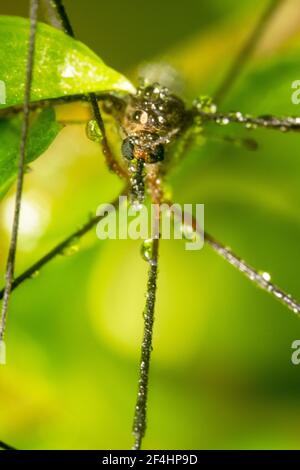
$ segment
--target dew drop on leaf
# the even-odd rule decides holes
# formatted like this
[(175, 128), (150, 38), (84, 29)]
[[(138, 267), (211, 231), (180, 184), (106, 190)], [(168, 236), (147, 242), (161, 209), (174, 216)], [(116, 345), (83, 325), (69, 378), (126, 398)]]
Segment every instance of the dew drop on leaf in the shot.
[(143, 259), (152, 265), (154, 265), (155, 264), (153, 252), (153, 246), (154, 244), (153, 239), (148, 239), (144, 240), (141, 246), (141, 254)]

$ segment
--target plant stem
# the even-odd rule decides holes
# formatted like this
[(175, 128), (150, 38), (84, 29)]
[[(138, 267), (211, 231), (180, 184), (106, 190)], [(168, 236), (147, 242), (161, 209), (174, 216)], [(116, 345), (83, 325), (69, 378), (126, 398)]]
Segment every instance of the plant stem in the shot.
[(34, 60), (35, 42), (36, 35), (39, 0), (31, 0), (30, 5), (30, 29), (26, 75), (24, 99), (23, 112), (23, 119), (19, 158), (17, 183), (13, 224), (5, 277), (5, 287), (3, 297), (3, 302), (1, 311), (0, 330), (0, 341), (4, 340), (6, 322), (10, 296), (14, 274), (20, 216), (24, 176), (26, 153), (26, 149), (29, 125), (29, 117), (30, 111), (29, 107)]

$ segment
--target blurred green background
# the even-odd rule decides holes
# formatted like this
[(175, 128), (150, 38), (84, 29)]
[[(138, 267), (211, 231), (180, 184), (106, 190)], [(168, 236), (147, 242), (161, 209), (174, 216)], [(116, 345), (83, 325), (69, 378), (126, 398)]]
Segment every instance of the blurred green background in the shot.
[[(273, 449), (300, 448), (298, 432), (300, 413), (300, 368), (291, 364), (291, 343), (300, 337), (300, 320), (269, 296), (255, 287), (207, 247), (198, 252), (186, 252), (182, 241), (162, 241), (150, 388), (148, 430), (143, 447), (157, 449)], [(147, 266), (139, 254), (140, 243), (132, 241), (99, 241), (94, 230), (68, 253), (52, 262), (35, 278), (26, 282), (13, 294), (7, 330), (7, 365), (0, 368), (0, 438), (21, 449), (123, 449), (132, 446), (131, 426), (136, 395), (139, 354), (143, 323), (142, 315)], [(205, 203), (205, 228), (255, 266), (271, 273), (274, 281), (300, 299), (299, 203), (300, 199), (300, 136), (260, 130), (250, 132), (260, 145), (256, 153), (222, 141), (221, 135), (250, 137), (249, 131), (232, 126), (217, 130), (211, 125), (213, 137), (201, 146), (193, 148), (169, 178), (174, 201), (184, 203)], [(78, 37), (92, 48), (110, 65), (135, 79), (140, 63), (162, 60), (176, 67), (182, 77), (183, 95), (187, 100), (215, 89), (267, 2), (228, 0), (203, 0), (127, 1), (65, 0)], [(121, 184), (105, 167), (97, 145), (87, 140), (83, 124), (66, 127), (44, 155), (34, 163), (26, 179), (17, 272), (30, 264), (88, 217), (100, 203), (109, 202), (119, 191)], [(300, 77), (300, 19), (298, 0), (286, 0), (224, 105), (225, 110), (237, 109), (253, 113), (300, 114), (300, 108), (291, 104), (291, 83)], [(13, 199), (13, 189), (0, 204), (0, 268), (4, 272)], [(27, 16), (27, 2), (19, 0), (14, 2), (0, 1), (0, 13)], [(74, 105), (68, 112), (75, 118), (83, 111)]]

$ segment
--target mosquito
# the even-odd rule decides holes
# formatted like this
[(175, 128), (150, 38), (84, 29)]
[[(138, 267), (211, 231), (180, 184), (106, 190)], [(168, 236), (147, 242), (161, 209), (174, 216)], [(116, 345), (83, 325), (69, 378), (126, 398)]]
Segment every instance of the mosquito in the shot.
[[(131, 204), (140, 205), (147, 198), (157, 205), (164, 203), (172, 205), (172, 201), (168, 200), (164, 192), (164, 180), (172, 161), (173, 143), (189, 141), (190, 131), (200, 127), (204, 130), (208, 122), (213, 122), (218, 125), (229, 124), (237, 125), (252, 129), (262, 128), (286, 132), (300, 132), (300, 117), (280, 117), (267, 115), (255, 117), (237, 112), (219, 111), (222, 101), (253, 52), (262, 34), (282, 0), (272, 0), (265, 11), (213, 98), (205, 97), (195, 100), (191, 107), (168, 88), (158, 83), (141, 83), (134, 95), (118, 96), (114, 93), (84, 95), (30, 103), (29, 99), (34, 58), (34, 45), (36, 30), (38, 0), (31, 0), (31, 30), (29, 48), (25, 98), (23, 107), (8, 109), (0, 114), (3, 118), (10, 113), (23, 112), (24, 123), (23, 127), (13, 232), (8, 258), (5, 287), (0, 293), (0, 299), (3, 299), (0, 332), (0, 343), (4, 341), (5, 326), (10, 296), (11, 292), (64, 250), (72, 241), (83, 236), (98, 223), (99, 217), (92, 218), (17, 277), (14, 276), (14, 268), (24, 172), (24, 158), (29, 112), (49, 105), (82, 100), (90, 103), (94, 118), (88, 124), (88, 135), (95, 140), (100, 140), (104, 156), (109, 169), (125, 181), (123, 194), (130, 194)], [(133, 422), (134, 450), (140, 450), (146, 431), (149, 377), (156, 293), (158, 278), (159, 246), (159, 235), (147, 241), (145, 248), (149, 265), (148, 271), (147, 296), (144, 312), (144, 333), (142, 342), (137, 396)], [(300, 303), (281, 288), (271, 282), (269, 275), (254, 268), (230, 249), (205, 232), (204, 237), (207, 244), (226, 261), (235, 267), (253, 283), (270, 294), (298, 316), (300, 313)], [(61, 0), (51, 0), (46, 3), (51, 8), (53, 23), (57, 24), (57, 20), (67, 35), (74, 36), (74, 32), (63, 4)], [(120, 136), (120, 155), (114, 155), (107, 138), (102, 114), (111, 116), (118, 125)], [(248, 139), (244, 142), (251, 147), (255, 147), (255, 140)], [(190, 227), (195, 232), (200, 231), (193, 220)], [(10, 449), (8, 445), (0, 442), (0, 447)], [(118, 197), (112, 204), (118, 207)], [(182, 156), (185, 152), (185, 145), (183, 145)], [(159, 222), (159, 211), (157, 217)]]

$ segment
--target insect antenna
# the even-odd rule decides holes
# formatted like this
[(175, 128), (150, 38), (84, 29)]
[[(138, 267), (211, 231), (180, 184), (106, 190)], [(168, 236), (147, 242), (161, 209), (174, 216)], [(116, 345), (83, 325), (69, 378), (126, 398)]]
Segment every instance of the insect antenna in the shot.
[(130, 195), (132, 203), (138, 205), (143, 203), (145, 195), (144, 169), (145, 169), (144, 161), (141, 159), (137, 159), (135, 163), (130, 163), (129, 168), (131, 175), (130, 179), (131, 187), (131, 191)]
[[(21, 206), (25, 168), (26, 150), (29, 125), (29, 119), (30, 111), (29, 106), (33, 73), (35, 45), (39, 4), (39, 0), (30, 0), (30, 27), (26, 73), (23, 110), (23, 119), (22, 126), (20, 147), (18, 165), (18, 172), (13, 223), (9, 251), (7, 261), (5, 276), (5, 287), (4, 289), (0, 323), (0, 344), (4, 349), (4, 339), (7, 315), (15, 268), (15, 262), (17, 247)], [(1, 359), (5, 362), (5, 357)]]

